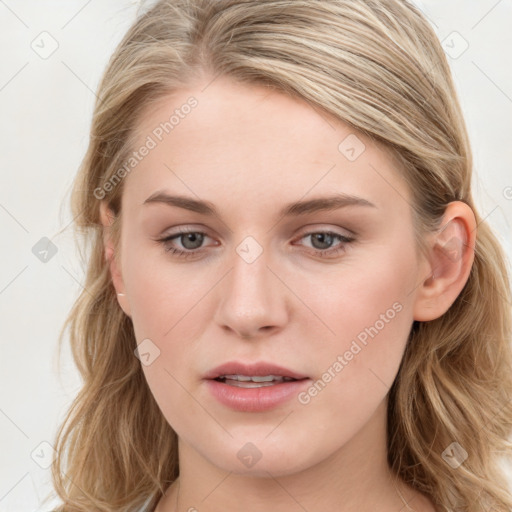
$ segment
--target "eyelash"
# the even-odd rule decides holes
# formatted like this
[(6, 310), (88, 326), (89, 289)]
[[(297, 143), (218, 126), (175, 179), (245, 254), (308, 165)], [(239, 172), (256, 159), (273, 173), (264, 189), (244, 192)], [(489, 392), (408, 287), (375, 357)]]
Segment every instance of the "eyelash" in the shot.
[[(174, 256), (181, 258), (187, 258), (195, 256), (203, 252), (201, 249), (191, 250), (181, 250), (169, 245), (169, 242), (186, 234), (198, 234), (208, 236), (207, 234), (201, 231), (195, 231), (181, 230), (175, 234), (156, 240), (164, 246), (164, 250)], [(312, 253), (316, 256), (322, 257), (327, 256), (332, 257), (346, 251), (345, 245), (352, 242), (356, 239), (352, 237), (347, 237), (338, 233), (327, 230), (325, 231), (314, 231), (304, 234), (300, 239), (317, 234), (325, 234), (336, 238), (342, 243), (337, 248), (333, 248), (322, 250), (316, 249), (312, 249)]]

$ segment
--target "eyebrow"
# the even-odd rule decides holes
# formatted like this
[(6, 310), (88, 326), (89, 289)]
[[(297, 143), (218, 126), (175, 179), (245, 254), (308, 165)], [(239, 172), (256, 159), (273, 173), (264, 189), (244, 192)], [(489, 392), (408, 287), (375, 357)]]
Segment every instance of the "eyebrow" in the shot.
[[(329, 196), (294, 202), (287, 205), (280, 211), (279, 217), (286, 217), (304, 215), (322, 211), (331, 211), (350, 206), (360, 206), (377, 208), (376, 205), (365, 199), (357, 196), (340, 193)], [(172, 195), (162, 191), (157, 191), (145, 200), (143, 205), (161, 203), (181, 208), (201, 214), (209, 216), (219, 216), (218, 212), (213, 204), (207, 201), (199, 200), (184, 196)]]

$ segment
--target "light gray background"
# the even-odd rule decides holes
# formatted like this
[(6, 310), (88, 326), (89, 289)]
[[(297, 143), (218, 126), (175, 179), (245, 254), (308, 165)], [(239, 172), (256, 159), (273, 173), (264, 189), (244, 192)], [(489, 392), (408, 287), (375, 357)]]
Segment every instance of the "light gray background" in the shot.
[[(51, 490), (49, 469), (43, 468), (51, 456), (50, 444), (67, 408), (79, 388), (79, 379), (65, 348), (60, 374), (56, 363), (56, 339), (65, 317), (80, 289), (83, 275), (74, 247), (71, 230), (56, 236), (71, 220), (68, 209), (70, 186), (86, 148), (95, 90), (110, 55), (136, 16), (139, 2), (126, 0), (72, 0), (66, 1), (0, 0), (0, 40), (2, 50), (0, 72), (0, 226), (2, 237), (0, 276), (0, 379), (0, 512), (50, 511), (51, 504), (41, 507), (40, 502)], [(512, 261), (512, 242), (510, 222), (512, 215), (512, 64), (510, 54), (512, 46), (512, 1), (423, 0), (417, 3), (427, 15), (448, 52), (455, 56), (463, 50), (466, 41), (469, 46), (465, 52), (450, 60), (470, 133), (475, 160), (474, 187), (480, 212), (495, 229)], [(43, 237), (49, 237), (59, 250), (45, 264), (33, 254), (32, 247)], [(41, 53), (50, 49), (52, 44), (58, 44), (56, 51), (46, 58)]]

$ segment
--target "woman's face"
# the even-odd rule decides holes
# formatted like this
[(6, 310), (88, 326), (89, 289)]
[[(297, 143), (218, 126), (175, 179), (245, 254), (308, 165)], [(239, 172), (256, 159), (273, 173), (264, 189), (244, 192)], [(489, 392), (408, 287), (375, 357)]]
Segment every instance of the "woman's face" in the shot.
[[(182, 443), (202, 459), (226, 470), (241, 473), (282, 475), (310, 467), (339, 451), (379, 417), (379, 434), (367, 442), (381, 441), (386, 396), (398, 369), (415, 313), (416, 286), (425, 278), (426, 267), (416, 259), (409, 190), (398, 174), (390, 157), (363, 135), (302, 102), (261, 86), (237, 84), (226, 78), (218, 78), (209, 85), (184, 90), (162, 101), (142, 119), (138, 128), (137, 163), (124, 179), (118, 291), (126, 293), (120, 304), (132, 318), (146, 380), (167, 421), (177, 433)], [(179, 202), (165, 196), (182, 197)]]

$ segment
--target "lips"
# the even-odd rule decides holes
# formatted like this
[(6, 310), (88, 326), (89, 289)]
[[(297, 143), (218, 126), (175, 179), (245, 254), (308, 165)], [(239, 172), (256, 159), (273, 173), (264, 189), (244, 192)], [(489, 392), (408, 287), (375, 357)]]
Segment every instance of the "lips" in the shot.
[[(307, 376), (283, 367), (270, 363), (260, 362), (262, 363), (242, 363), (234, 362), (228, 362), (217, 367), (208, 372), (204, 377), (206, 379), (217, 379), (237, 377), (243, 377), (240, 379), (231, 379), (236, 380), (243, 381), (245, 377), (249, 379), (253, 377), (267, 377), (271, 376), (277, 379), (282, 378), (288, 380), (300, 380), (308, 378)], [(258, 383), (258, 378), (253, 380)]]
[(291, 400), (311, 382), (310, 378), (304, 375), (286, 368), (269, 363), (254, 363), (228, 362), (213, 369), (203, 377), (207, 388), (214, 398), (223, 405), (231, 409), (242, 412), (262, 412), (283, 406)]
[(272, 363), (244, 363), (232, 361), (221, 365), (211, 370), (203, 377), (206, 387), (214, 398), (224, 406), (239, 412), (264, 412), (281, 406), (283, 407), (310, 384), (311, 379), (305, 375)]

